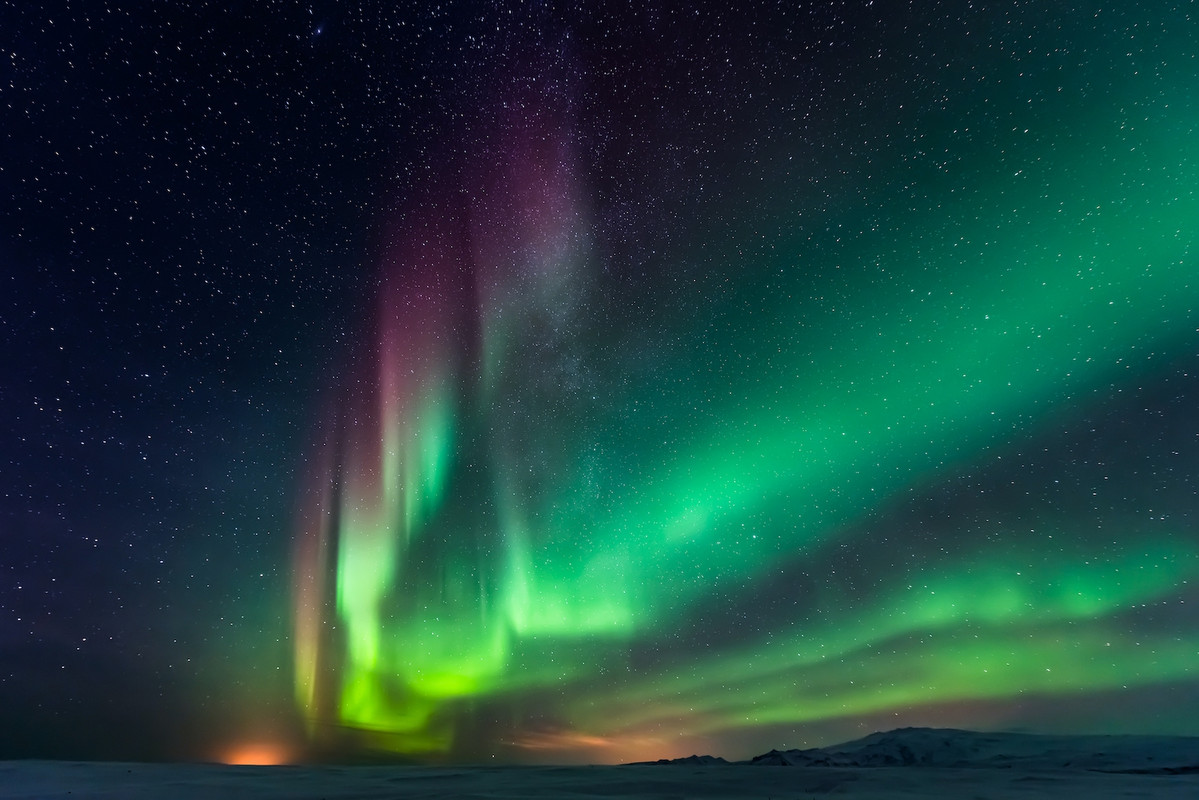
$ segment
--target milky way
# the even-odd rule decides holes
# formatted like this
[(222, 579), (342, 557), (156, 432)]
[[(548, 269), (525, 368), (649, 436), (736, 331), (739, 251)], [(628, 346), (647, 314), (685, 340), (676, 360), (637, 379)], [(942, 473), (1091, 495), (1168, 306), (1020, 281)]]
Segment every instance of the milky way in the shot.
[(606, 762), (823, 745), (905, 725), (1075, 733), (1199, 734), (1199, 630), (1196, 626), (1199, 301), (1194, 252), (1199, 216), (1199, 35), (1191, 3), (881, 2), (340, 2), (0, 2), (0, 757), (253, 762), (313, 759), (503, 762)]

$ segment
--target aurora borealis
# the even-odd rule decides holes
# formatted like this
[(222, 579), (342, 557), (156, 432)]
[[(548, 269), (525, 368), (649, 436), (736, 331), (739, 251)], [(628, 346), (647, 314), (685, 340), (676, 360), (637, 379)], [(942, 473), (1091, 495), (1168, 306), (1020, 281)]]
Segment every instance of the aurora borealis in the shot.
[(1199, 28), (1189, 3), (875, 3), (770, 5), (245, 3), (152, 10), (131, 4), (2, 11), (0, 151), (3, 372), (2, 511), (9, 581), (0, 591), (0, 756), (241, 759), (381, 759), (426, 762), (604, 762), (819, 745), (905, 725), (1084, 733), (1198, 733), (1199, 379), (1199, 195)]
[[(723, 740), (804, 735), (805, 727), (893, 717), (897, 724), (935, 717), (987, 725), (1028, 699), (1102, 707), (1110, 694), (1193, 682), (1199, 650), (1185, 610), (1199, 566), (1199, 544), (1189, 527), (1196, 428), (1188, 418), (1199, 294), (1191, 251), (1199, 212), (1192, 27), (1180, 9), (1151, 21), (1152, 53), (1166, 68), (1141, 73), (1116, 60), (1101, 14), (1008, 12), (973, 16), (975, 38), (905, 45), (877, 29), (847, 47), (879, 55), (856, 109), (841, 114), (846, 97), (815, 110), (859, 138), (826, 137), (803, 123), (753, 129), (803, 81), (774, 73), (761, 101), (725, 96), (733, 122), (714, 189), (675, 164), (639, 164), (645, 181), (604, 192), (603, 113), (587, 103), (588, 66), (568, 24), (537, 37), (527, 58), (505, 53), (485, 99), (444, 135), (464, 145), (431, 157), (428, 176), (406, 187), (378, 248), (379, 292), (345, 388), (329, 411), (297, 544), (297, 694), (315, 735), (405, 754), (606, 759), (685, 754)], [(661, 159), (702, 151), (703, 132), (686, 125), (654, 132)], [(661, 227), (622, 218), (621, 202), (656, 210)], [(901, 77), (886, 66), (921, 59), (939, 68)], [(733, 52), (759, 65), (774, 40)], [(1005, 35), (1027, 50), (1003, 54)]]

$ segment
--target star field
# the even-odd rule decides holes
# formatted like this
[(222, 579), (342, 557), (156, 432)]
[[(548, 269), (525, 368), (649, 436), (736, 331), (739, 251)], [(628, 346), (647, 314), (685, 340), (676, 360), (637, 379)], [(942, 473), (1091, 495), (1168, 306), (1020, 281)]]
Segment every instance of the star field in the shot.
[(903, 724), (1080, 732), (1195, 733), (1195, 537), (1199, 312), (1193, 252), (1199, 208), (1196, 26), (1187, 3), (956, 6), (861, 2), (706, 7), (468, 3), (437, 6), (243, 4), (154, 9), (119, 3), (2, 8), (0, 334), (4, 337), (0, 509), (8, 555), (0, 563), (0, 755), (219, 759), (240, 741), (272, 741), (307, 756), (594, 762), (817, 745)]

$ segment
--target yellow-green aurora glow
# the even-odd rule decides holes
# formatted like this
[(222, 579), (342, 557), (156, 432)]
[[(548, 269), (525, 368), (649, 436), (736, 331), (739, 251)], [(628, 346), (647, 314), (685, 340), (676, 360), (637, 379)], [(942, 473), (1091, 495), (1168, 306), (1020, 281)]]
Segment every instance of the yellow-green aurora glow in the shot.
[[(1194, 24), (1179, 12), (1144, 13), (1155, 65), (1132, 72), (1116, 63), (1127, 42), (1095, 20), (1065, 18), (1020, 31), (1029, 54), (1017, 67), (970, 41), (944, 70), (954, 100), (932, 109), (892, 112), (926, 92), (892, 77), (842, 120), (872, 120), (861, 142), (841, 142), (807, 175), (787, 165), (815, 145), (798, 134), (775, 137), (766, 167), (721, 173), (720, 199), (678, 198), (673, 230), (628, 234), (582, 145), (596, 123), (569, 101), (579, 90), (556, 66), (501, 86), (450, 169), (411, 190), (385, 233), (370, 341), (329, 412), (296, 543), (296, 694), (315, 738), (420, 756), (586, 758), (674, 755), (714, 742), (801, 743), (803, 726), (886, 718), (912, 725), (951, 719), (955, 704), (968, 704), (980, 725), (1027, 697), (1060, 703), (1196, 681), (1199, 631), (1186, 613), (1199, 575), (1195, 510), (1196, 426), (1178, 398), (1194, 397), (1199, 295), (1194, 249), (1199, 211), (1199, 142)], [(1074, 36), (1073, 60), (1035, 55)], [(725, 143), (735, 162), (752, 149), (745, 131)], [(626, 243), (641, 234), (652, 255)], [(1009, 719), (1036, 726), (1035, 711)]]

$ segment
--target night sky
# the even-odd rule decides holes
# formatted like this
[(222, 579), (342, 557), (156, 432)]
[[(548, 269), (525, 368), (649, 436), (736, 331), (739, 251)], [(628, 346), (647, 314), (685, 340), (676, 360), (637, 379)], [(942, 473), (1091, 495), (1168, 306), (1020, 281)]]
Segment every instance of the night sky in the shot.
[(0, 28), (0, 757), (245, 760), (328, 758), (598, 762), (811, 746), (905, 725), (1090, 733), (1199, 733), (1199, 25), (1192, 3), (1032, 2), (590, 3), (3, 2)]

